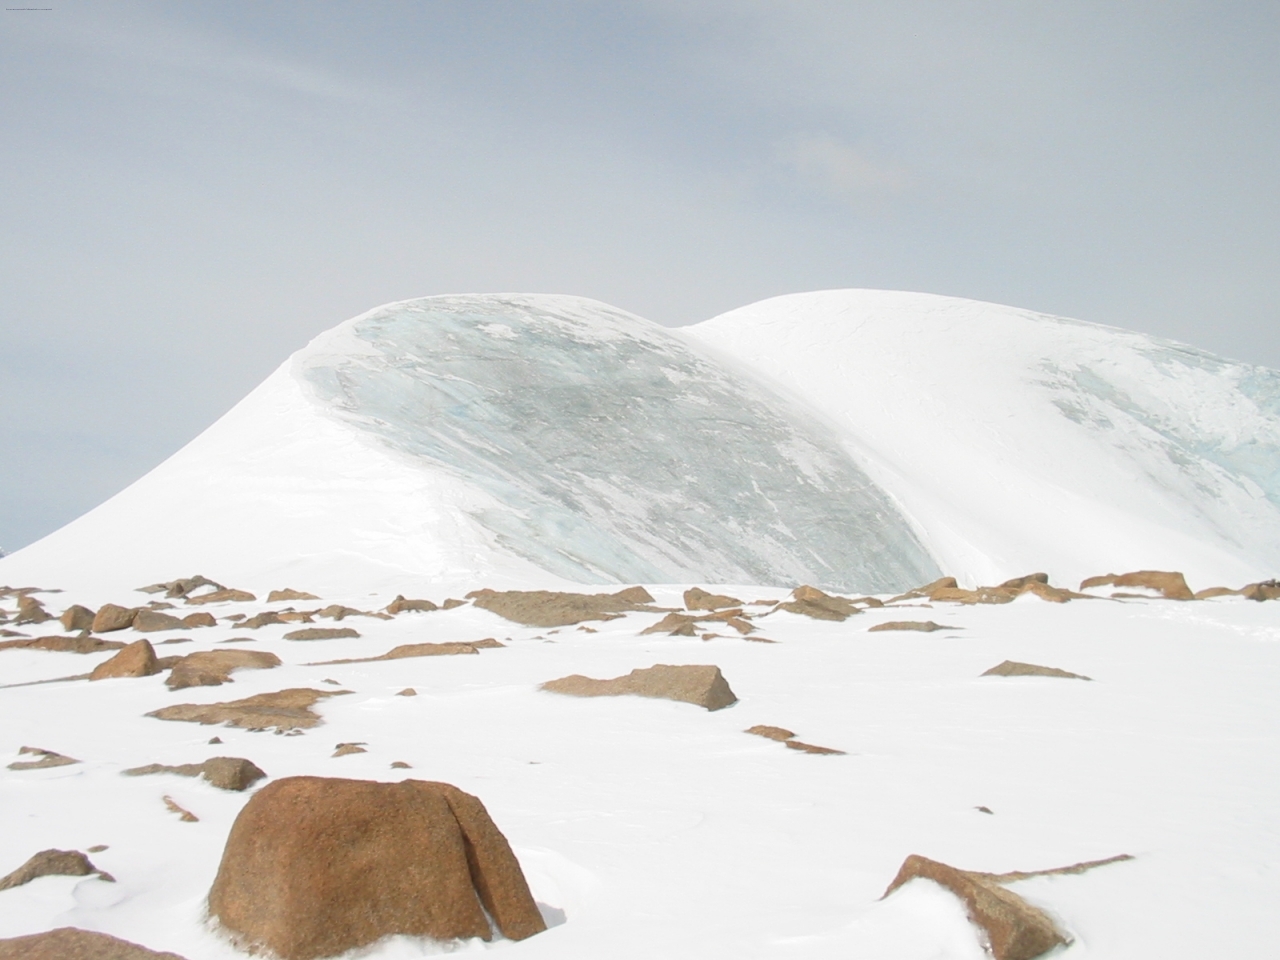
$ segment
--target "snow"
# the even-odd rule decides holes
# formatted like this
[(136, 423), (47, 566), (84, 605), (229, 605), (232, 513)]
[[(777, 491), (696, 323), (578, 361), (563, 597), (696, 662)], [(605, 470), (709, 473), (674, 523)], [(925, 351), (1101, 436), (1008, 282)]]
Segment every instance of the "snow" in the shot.
[[(832, 624), (777, 611), (755, 621), (773, 644), (639, 635), (662, 614), (639, 611), (584, 631), (522, 628), (472, 606), (383, 620), (350, 617), (361, 638), (292, 643), (286, 624), (239, 631), (225, 617), (287, 604), (213, 604), (218, 627), (148, 635), (161, 655), (186, 654), (244, 636), (285, 661), (279, 669), (235, 672), (232, 684), (168, 691), (161, 677), (6, 686), (0, 694), (0, 875), (47, 847), (84, 850), (119, 882), (52, 876), (0, 893), (0, 938), (75, 924), (199, 960), (242, 957), (204, 921), (204, 902), (232, 821), (248, 797), (178, 776), (122, 777), (126, 767), (243, 755), (270, 774), (445, 780), (480, 797), (516, 851), (551, 929), (523, 942), (437, 944), (396, 937), (362, 954), (380, 960), (455, 952), (527, 958), (977, 959), (985, 954), (958, 900), (924, 880), (878, 899), (908, 853), (988, 872), (1044, 869), (1128, 852), (1137, 859), (1077, 875), (1029, 879), (1011, 888), (1051, 913), (1074, 940), (1061, 957), (1118, 960), (1270, 955), (1280, 883), (1280, 788), (1271, 759), (1280, 745), (1280, 603), (1085, 599), (1057, 605), (1027, 596), (1001, 607), (904, 602)], [(1193, 589), (1275, 575), (1280, 545), (1277, 375), (1125, 332), (970, 301), (871, 291), (835, 291), (770, 300), (682, 331), (668, 331), (593, 301), (556, 297), (432, 298), (381, 307), (316, 339), (186, 449), (95, 511), (0, 563), (0, 582), (66, 589), (40, 595), (51, 609), (152, 600), (132, 588), (199, 572), (258, 594), (289, 586), (356, 609), (379, 609), (399, 593), (440, 601), (476, 588), (642, 581), (662, 606), (679, 607), (685, 586), (776, 601), (805, 573), (859, 587), (878, 556), (899, 564), (879, 594), (947, 572), (981, 584), (1041, 568), (1069, 587), (1085, 575), (1147, 567), (1185, 570)], [(572, 673), (608, 678), (657, 663), (716, 663), (741, 700), (723, 711), (634, 697), (576, 699), (539, 691), (539, 683)], [(157, 720), (144, 714), (169, 703), (223, 701), (298, 686), (353, 692), (317, 704), (324, 724), (296, 737)], [(0, 684), (19, 684), (84, 673), (107, 657), (0, 649)], [(381, 654), (400, 644), (491, 638), (508, 644), (476, 655), (323, 666), (310, 662)], [(742, 731), (755, 724), (780, 725), (847, 756), (809, 756)], [(979, 676), (1004, 659), (1061, 667), (1094, 680)], [(34, 772), (6, 770), (22, 744), (59, 751), (83, 762)], [(928, 618), (955, 628), (929, 634), (866, 632), (877, 622)], [(814, 520), (832, 514), (870, 538), (849, 544)], [(680, 470), (659, 473), (652, 450), (676, 451)], [(187, 824), (163, 808), (167, 794), (201, 819)], [(369, 752), (333, 758), (335, 744), (359, 740)], [(22, 632), (61, 634), (55, 621)], [(815, 548), (806, 558), (786, 532)]]

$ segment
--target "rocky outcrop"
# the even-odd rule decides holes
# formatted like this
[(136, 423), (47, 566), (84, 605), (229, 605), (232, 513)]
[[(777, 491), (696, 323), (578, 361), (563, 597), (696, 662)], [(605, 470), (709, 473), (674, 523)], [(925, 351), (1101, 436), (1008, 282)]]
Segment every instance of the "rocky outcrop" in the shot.
[(861, 608), (852, 601), (846, 598), (829, 595), (811, 586), (801, 586), (792, 591), (792, 600), (779, 603), (774, 610), (782, 610), (816, 619), (832, 621), (842, 621), (853, 615), (861, 613)]
[(280, 590), (273, 590), (269, 592), (267, 599), (268, 603), (284, 601), (317, 600), (321, 599), (315, 595), (310, 593), (289, 588), (285, 588)]
[(395, 615), (406, 612), (431, 612), (440, 608), (430, 600), (422, 599), (407, 599), (402, 595), (398, 595), (385, 609), (388, 614)]
[(889, 632), (900, 631), (931, 632), (947, 629), (964, 629), (959, 627), (938, 624), (932, 621), (888, 621), (870, 627), (867, 632)]
[(1088, 681), (1093, 678), (1068, 672), (1057, 668), (1007, 660), (983, 672), (980, 676), (1041, 676), (1058, 678), (1079, 679)]
[(175, 663), (166, 682), (167, 687), (175, 690), (193, 686), (220, 685), (231, 681), (230, 673), (240, 669), (268, 669), (280, 666), (282, 662), (275, 654), (263, 651), (236, 650), (199, 651), (181, 658)]
[(242, 791), (268, 775), (248, 759), (232, 757), (215, 757), (198, 764), (165, 765), (161, 764), (151, 764), (122, 771), (124, 775), (139, 776), (169, 773), (189, 777), (200, 777), (216, 787), (230, 791)]
[(85, 854), (78, 851), (67, 851), (55, 849), (47, 849), (35, 854), (17, 869), (0, 879), (0, 891), (26, 884), (37, 878), (50, 875), (83, 876), (96, 875), (108, 882), (115, 882), (111, 875), (96, 868)]
[(1176, 600), (1193, 600), (1194, 596), (1181, 572), (1144, 570), (1119, 575), (1113, 574), (1088, 578), (1081, 583), (1080, 590), (1084, 590), (1104, 586), (1142, 588), (1155, 591), (1165, 598)]
[(196, 596), (189, 596), (184, 599), (187, 604), (204, 604), (230, 602), (251, 602), (256, 600), (256, 596), (248, 591), (228, 588), (221, 588), (214, 591)]
[(157, 952), (133, 943), (106, 934), (69, 927), (64, 927), (47, 932), (7, 939), (0, 939), (0, 960), (185, 960), (180, 955), (166, 952)]
[(223, 724), (258, 731), (274, 728), (279, 732), (316, 727), (323, 719), (309, 708), (324, 698), (351, 693), (345, 690), (323, 691), (306, 688), (291, 688), (273, 693), (261, 694), (236, 701), (208, 704), (178, 704), (152, 711), (146, 715), (160, 719), (207, 724)]
[(246, 947), (270, 952), (285, 960), (311, 960), (360, 948), (389, 935), (427, 936), (440, 940), (493, 937), (489, 917), (504, 937), (518, 941), (546, 929), (519, 865), (508, 844), (478, 799), (448, 784), (412, 780), (390, 783), (294, 776), (266, 786), (247, 803), (233, 824), (208, 901), (210, 914)]
[(167, 582), (152, 584), (138, 589), (138, 591), (151, 594), (160, 593), (171, 599), (184, 598), (194, 591), (202, 587), (212, 587), (214, 591), (220, 591), (227, 588), (201, 575)]
[(373, 662), (430, 656), (471, 655), (478, 654), (480, 646), (504, 646), (495, 640), (472, 643), (447, 642), (443, 643), (428, 643), (401, 645), (382, 655), (368, 658), (340, 659), (313, 663), (307, 665), (332, 665)]
[(722, 709), (736, 702), (737, 698), (730, 688), (718, 667), (711, 665), (671, 665), (659, 664), (652, 667), (634, 670), (626, 676), (604, 680), (590, 678), (580, 675), (573, 675), (544, 683), (540, 689), (568, 695), (586, 697), (631, 695), (667, 699), (695, 704), (711, 711)]
[(718, 595), (712, 594), (698, 587), (692, 587), (684, 592), (683, 597), (686, 608), (690, 610), (701, 610), (714, 611), (734, 607), (740, 608), (744, 605), (741, 600), (725, 595)]
[(286, 633), (283, 639), (297, 641), (308, 641), (347, 638), (357, 638), (361, 635), (353, 628), (304, 628)]
[(536, 627), (556, 627), (573, 625), (587, 621), (613, 620), (631, 611), (651, 609), (653, 598), (641, 587), (634, 587), (612, 594), (584, 594), (548, 591), (495, 591), (487, 588), (466, 594), (476, 607), (487, 610), (513, 622)]
[(93, 681), (111, 678), (136, 677), (151, 676), (161, 671), (154, 649), (148, 640), (142, 639), (125, 646), (109, 659), (97, 665), (88, 678)]
[(140, 608), (127, 608), (108, 603), (99, 609), (94, 618), (91, 628), (94, 633), (110, 632), (131, 627)]
[(24, 746), (19, 749), (19, 755), (32, 755), (39, 759), (24, 761), (16, 761), (7, 765), (8, 769), (15, 771), (41, 769), (76, 764), (81, 761), (50, 750)]
[(67, 608), (60, 616), (59, 620), (64, 630), (71, 631), (91, 631), (96, 612), (78, 604)]

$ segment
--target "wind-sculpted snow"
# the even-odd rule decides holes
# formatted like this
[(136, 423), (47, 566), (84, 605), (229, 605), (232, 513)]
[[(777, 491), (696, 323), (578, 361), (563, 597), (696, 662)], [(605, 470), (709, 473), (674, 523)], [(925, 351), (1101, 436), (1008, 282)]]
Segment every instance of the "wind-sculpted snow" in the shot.
[(810, 582), (846, 590), (890, 590), (930, 580), (939, 570), (890, 500), (857, 466), (830, 432), (781, 398), (705, 358), (667, 330), (605, 305), (569, 297), (457, 296), (414, 300), (379, 308), (334, 330), (298, 356), (295, 370), (330, 411), (400, 453), (445, 470), (489, 494), (498, 505), (470, 508), (471, 515), (506, 549), (561, 577), (581, 581), (669, 582), (690, 579), (750, 583)]

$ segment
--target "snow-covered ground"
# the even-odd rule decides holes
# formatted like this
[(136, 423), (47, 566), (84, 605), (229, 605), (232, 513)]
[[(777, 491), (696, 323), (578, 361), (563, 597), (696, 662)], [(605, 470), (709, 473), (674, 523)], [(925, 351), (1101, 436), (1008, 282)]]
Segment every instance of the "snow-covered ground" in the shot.
[[(513, 845), (552, 928), (526, 941), (452, 946), (531, 957), (979, 958), (983, 952), (958, 900), (923, 881), (878, 900), (908, 853), (984, 871), (1038, 870), (1125, 853), (1136, 858), (1079, 875), (1027, 880), (1012, 888), (1051, 913), (1075, 940), (1064, 956), (1161, 959), (1268, 955), (1279, 888), (1280, 603), (1097, 599), (1055, 604), (1029, 596), (999, 607), (908, 602), (832, 624), (778, 611), (755, 622), (774, 643), (639, 635), (661, 615), (639, 611), (587, 631), (522, 628), (476, 607), (345, 620), (361, 638), (287, 642), (284, 625), (238, 630), (225, 616), (317, 602), (209, 606), (218, 627), (148, 634), (161, 656), (210, 649), (271, 650), (285, 666), (233, 674), (234, 683), (169, 692), (161, 676), (0, 688), (0, 768), (27, 745), (77, 757), (78, 765), (0, 773), (0, 875), (43, 848), (108, 847), (91, 858), (119, 882), (51, 876), (0, 893), (0, 938), (74, 924), (201, 960), (241, 956), (202, 923), (203, 902), (243, 795), (177, 776), (122, 777), (125, 767), (246, 756), (270, 774), (446, 780), (480, 797)], [(1044, 569), (1065, 587), (1085, 576), (1148, 567), (1186, 570), (1193, 590), (1280, 574), (1280, 375), (1134, 334), (972, 301), (871, 291), (835, 291), (769, 300), (677, 332), (577, 297), (434, 297), (376, 309), (316, 339), (187, 448), (95, 511), (0, 562), (0, 584), (66, 589), (41, 596), (54, 614), (73, 603), (141, 605), (140, 585), (200, 573), (259, 595), (288, 586), (369, 611), (402, 594), (439, 601), (478, 588), (645, 582), (659, 604), (675, 607), (693, 582), (749, 599), (778, 599), (799, 582), (888, 595), (946, 572), (973, 586)], [(579, 700), (537, 690), (541, 682), (573, 673), (607, 678), (656, 663), (716, 663), (741, 700), (725, 711), (632, 697)], [(223, 701), (299, 686), (353, 692), (318, 704), (325, 723), (296, 737), (162, 721), (144, 714), (166, 704)], [(0, 649), (0, 685), (82, 674), (107, 656)], [(321, 667), (311, 661), (378, 655), (399, 644), (491, 638), (508, 645), (474, 654)], [(847, 755), (808, 755), (742, 732), (753, 724), (776, 724)], [(1094, 679), (978, 676), (1004, 659), (1054, 666)], [(867, 633), (876, 622), (929, 619), (957, 628), (930, 633)], [(370, 956), (416, 956), (445, 946), (394, 940)], [(164, 808), (165, 794), (200, 818), (186, 823)], [(333, 758), (335, 744), (360, 741), (368, 752)], [(17, 629), (30, 636), (64, 633), (49, 623)]]

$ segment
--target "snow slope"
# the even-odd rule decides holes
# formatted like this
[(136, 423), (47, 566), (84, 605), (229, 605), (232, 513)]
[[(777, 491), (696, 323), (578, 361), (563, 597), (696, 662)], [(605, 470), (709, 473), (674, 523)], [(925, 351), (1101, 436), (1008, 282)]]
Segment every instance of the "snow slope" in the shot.
[(1102, 572), (1148, 568), (1184, 570), (1194, 581), (1244, 583), (1280, 571), (1280, 372), (1227, 361), (1192, 348), (1130, 332), (993, 304), (924, 294), (863, 290), (837, 290), (780, 297), (743, 307), (681, 331), (825, 415), (866, 471), (899, 503), (942, 568), (968, 583), (991, 583), (1039, 569), (1068, 584)]

